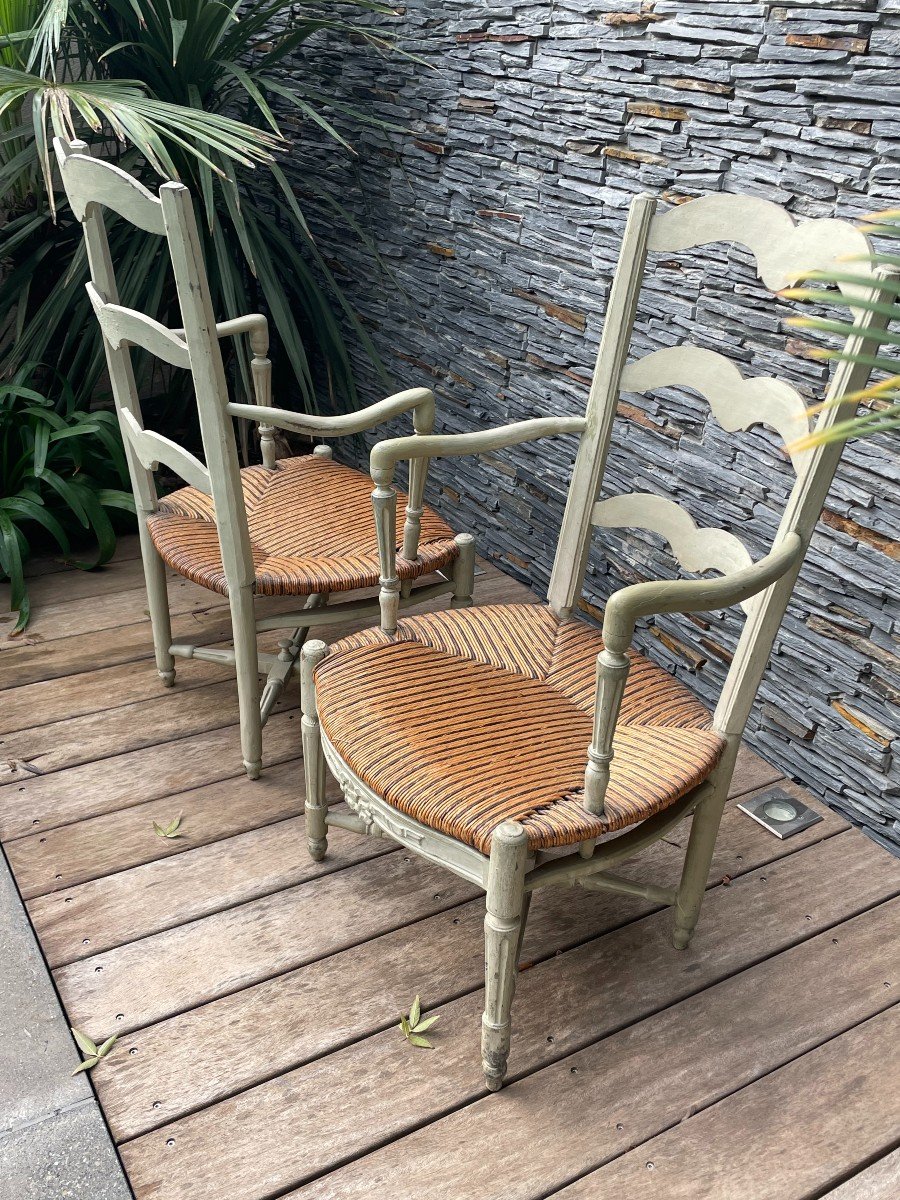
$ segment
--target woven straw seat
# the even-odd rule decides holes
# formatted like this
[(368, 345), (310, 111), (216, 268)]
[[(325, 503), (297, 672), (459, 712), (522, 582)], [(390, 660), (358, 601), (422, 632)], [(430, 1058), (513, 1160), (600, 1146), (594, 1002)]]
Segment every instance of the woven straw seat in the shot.
[[(309, 595), (315, 593), (348, 591), (377, 585), (379, 577), (369, 478), (358, 471), (316, 454), (279, 461), (273, 471), (261, 466), (240, 471), (258, 595)], [(194, 582), (227, 596), (228, 592), (211, 498), (190, 486), (168, 495), (147, 522), (155, 548), (170, 567)], [(450, 565), (458, 554), (452, 531), (431, 509), (424, 509), (418, 559), (414, 562), (397, 559), (400, 580), (414, 579)]]
[(322, 729), (343, 760), (373, 791), (394, 807), (430, 827), (489, 853), (492, 831), (507, 818), (522, 823), (532, 850), (574, 844), (636, 823), (671, 805), (710, 774), (725, 744), (711, 729), (710, 715), (692, 694), (664, 670), (634, 651), (614, 743), (615, 754), (603, 817), (594, 816), (583, 807), (582, 790), (594, 708), (596, 656), (602, 648), (600, 633), (578, 620), (560, 621), (548, 607), (510, 604), (404, 618), (393, 638), (374, 628), (335, 642), (315, 673), (316, 698)]

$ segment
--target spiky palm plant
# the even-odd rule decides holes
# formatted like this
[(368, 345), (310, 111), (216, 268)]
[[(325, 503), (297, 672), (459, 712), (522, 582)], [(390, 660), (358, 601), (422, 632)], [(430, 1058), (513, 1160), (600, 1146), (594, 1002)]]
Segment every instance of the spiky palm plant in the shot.
[[(330, 136), (342, 153), (350, 148), (324, 115), (328, 101), (305, 76), (277, 74), (317, 31), (360, 35), (380, 50), (389, 43), (353, 22), (356, 15), (391, 12), (376, 0), (343, 0), (339, 13), (312, 0), (265, 0), (252, 6), (221, 0), (0, 0), (0, 362), (0, 573), (11, 580), (11, 607), (18, 612), (17, 632), (27, 623), (29, 611), (23, 568), (31, 535), (41, 529), (68, 557), (70, 533), (92, 532), (98, 552), (75, 565), (90, 567), (108, 559), (115, 544), (107, 509), (129, 507), (115, 418), (96, 409), (104, 360), (96, 324), (83, 287), (88, 271), (81, 231), (54, 185), (49, 148), (52, 134), (84, 138), (155, 188), (166, 177), (186, 182), (198, 203), (214, 305), (223, 318), (267, 307), (306, 407), (316, 407), (315, 360), (323, 364), (335, 403), (353, 403), (356, 391), (337, 313), (342, 313), (377, 363), (374, 350), (321, 257), (276, 157), (290, 148), (277, 114), (283, 110)], [(176, 316), (167, 263), (155, 239), (116, 219), (108, 229), (123, 302), (165, 320)], [(245, 355), (236, 356), (235, 375), (249, 391)], [(343, 108), (361, 122), (370, 118)]]
[[(79, 232), (53, 189), (48, 145), (53, 134), (86, 136), (154, 186), (163, 178), (182, 179), (199, 199), (214, 306), (225, 317), (266, 305), (299, 386), (304, 406), (316, 407), (313, 357), (323, 362), (336, 400), (346, 403), (355, 399), (354, 380), (337, 313), (341, 311), (376, 361), (375, 351), (319, 252), (277, 157), (290, 148), (276, 113), (289, 111), (329, 135), (344, 153), (351, 148), (325, 116), (328, 101), (305, 75), (279, 78), (279, 70), (316, 32), (357, 33), (380, 50), (387, 41), (353, 22), (353, 13), (392, 12), (376, 0), (346, 0), (339, 17), (315, 0), (267, 0), (250, 6), (232, 0), (47, 0), (0, 0), (0, 44), (0, 196), (10, 218), (0, 234), (0, 260), (8, 265), (0, 290), (0, 314), (7, 316), (4, 366), (13, 371), (24, 361), (51, 360), (63, 368), (80, 396), (90, 396), (103, 367), (82, 285), (87, 266)], [(155, 241), (116, 221), (111, 232), (114, 254), (127, 264), (121, 280), (125, 303), (158, 312), (169, 296), (165, 264)]]
[[(868, 336), (881, 347), (876, 354), (850, 356), (843, 351), (817, 346), (809, 348), (810, 356), (825, 360), (865, 362), (876, 374), (876, 381), (857, 393), (843, 400), (854, 400), (868, 410), (859, 415), (798, 439), (789, 449), (795, 451), (826, 443), (873, 436), (900, 427), (900, 358), (890, 355), (891, 348), (900, 351), (900, 328), (891, 328), (891, 322), (900, 319), (900, 272), (900, 255), (889, 251), (873, 250), (868, 253), (847, 260), (847, 270), (818, 271), (806, 277), (807, 282), (830, 285), (860, 281), (860, 270), (854, 270), (854, 263), (886, 267), (891, 272), (878, 284), (888, 299), (876, 302), (862, 296), (842, 294), (835, 302), (847, 306), (852, 316), (861, 311), (873, 311), (887, 318), (887, 327), (882, 331), (871, 331)], [(900, 210), (893, 209), (870, 215), (862, 231), (895, 242), (900, 241)], [(789, 318), (788, 324), (795, 327), (848, 337), (854, 332), (847, 321), (808, 316)], [(822, 300), (822, 288), (805, 286), (785, 290), (782, 294), (785, 298), (813, 301)], [(825, 405), (819, 405), (814, 411), (820, 411)]]

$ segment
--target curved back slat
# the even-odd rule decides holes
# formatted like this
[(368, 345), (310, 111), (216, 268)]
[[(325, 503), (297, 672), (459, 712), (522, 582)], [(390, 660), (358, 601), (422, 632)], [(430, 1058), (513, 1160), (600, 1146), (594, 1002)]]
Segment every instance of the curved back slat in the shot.
[[(136, 502), (145, 560), (158, 561), (147, 534), (146, 520), (158, 507), (152, 470), (161, 462), (213, 499), (225, 576), (231, 600), (246, 610), (255, 575), (232, 421), (227, 409), (229, 397), (200, 239), (190, 193), (181, 183), (163, 183), (158, 198), (113, 164), (92, 159), (83, 143), (67, 144), (57, 137), (53, 142), (69, 202), (84, 231), (91, 276), (88, 292), (100, 324)], [(103, 213), (108, 207), (142, 230), (164, 237), (172, 266), (183, 328), (175, 332), (147, 315), (120, 305)], [(144, 428), (129, 347), (138, 345), (167, 363), (191, 371), (206, 464), (168, 438)]]
[(86, 289), (99, 322), (104, 336), (114, 349), (119, 349), (123, 344), (139, 346), (171, 365), (190, 370), (191, 364), (186, 342), (165, 326), (140, 312), (117, 305), (105, 303), (94, 285), (88, 282)]
[[(622, 374), (621, 385), (624, 391), (645, 392), (671, 386), (687, 387), (703, 395), (720, 425), (727, 431), (746, 430), (757, 424), (765, 424), (777, 431), (786, 444), (794, 441), (809, 430), (806, 406), (798, 391), (783, 380), (769, 377), (745, 378), (737, 366), (718, 352), (688, 344), (660, 349), (627, 365)], [(809, 450), (791, 454), (792, 463), (798, 474), (809, 457)]]
[(150, 191), (115, 165), (77, 153), (65, 155), (60, 139), (54, 141), (64, 186), (73, 212), (79, 221), (83, 222), (91, 203), (111, 209), (128, 221), (147, 232), (159, 235), (165, 234), (161, 202)]
[[(592, 525), (608, 528), (639, 528), (658, 534), (666, 540), (674, 557), (685, 570), (699, 574), (709, 571), (717, 571), (726, 574), (752, 566), (753, 559), (744, 545), (736, 535), (722, 529), (698, 527), (689, 514), (675, 502), (650, 493), (627, 493), (597, 503), (592, 510)], [(744, 607), (748, 612), (753, 601), (746, 601)]]
[[(777, 291), (792, 284), (812, 271), (835, 267), (843, 257), (864, 254), (871, 249), (868, 238), (855, 226), (844, 220), (822, 218), (796, 223), (787, 211), (777, 204), (759, 197), (717, 193), (697, 198), (656, 215), (651, 228), (648, 247), (651, 251), (674, 252), (719, 241), (742, 244), (754, 254), (760, 278), (770, 290)], [(872, 286), (872, 271), (868, 263), (857, 263), (855, 269), (860, 275), (860, 284), (844, 283), (840, 287), (848, 295), (858, 295)]]
[(212, 490), (209, 472), (199, 459), (170, 439), (153, 431), (143, 429), (131, 413), (125, 410), (121, 415), (121, 425), (126, 438), (134, 448), (136, 455), (147, 470), (155, 470), (162, 462), (182, 479), (205, 494), (211, 496)]

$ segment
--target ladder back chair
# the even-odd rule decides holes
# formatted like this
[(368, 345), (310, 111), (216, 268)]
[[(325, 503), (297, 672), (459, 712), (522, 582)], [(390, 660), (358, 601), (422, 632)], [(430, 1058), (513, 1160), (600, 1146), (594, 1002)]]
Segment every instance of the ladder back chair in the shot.
[[(68, 201), (85, 234), (91, 281), (87, 286), (100, 326), (135, 499), (157, 669), (166, 687), (175, 683), (175, 657), (193, 658), (236, 667), (242, 752), (246, 774), (255, 779), (261, 771), (263, 726), (293, 671), (302, 643), (312, 625), (379, 613), (377, 598), (327, 604), (331, 594), (376, 587), (381, 581), (367, 476), (332, 460), (330, 448), (318, 445), (312, 455), (275, 461), (274, 427), (322, 439), (358, 433), (411, 410), (416, 436), (432, 433), (435, 399), (427, 388), (408, 389), (352, 414), (328, 417), (302, 414), (272, 407), (268, 325), (262, 313), (215, 323), (190, 191), (174, 181), (161, 185), (157, 196), (115, 165), (91, 157), (84, 142), (54, 143)], [(401, 551), (395, 570), (398, 601), (405, 606), (449, 593), (455, 606), (471, 604), (474, 576), (474, 542), (469, 534), (456, 535), (423, 501), (427, 461), (420, 459), (411, 468)], [(102, 210), (107, 210), (166, 241), (184, 328), (170, 329), (151, 317), (120, 305)], [(139, 346), (170, 365), (191, 372), (206, 463), (169, 438), (144, 428), (129, 348)], [(234, 650), (172, 641), (165, 566), (229, 599)], [(256, 405), (230, 402), (219, 339), (248, 335)], [(233, 418), (255, 421), (259, 428), (263, 465), (239, 469)], [(305, 597), (302, 610), (256, 619), (254, 595)], [(162, 462), (188, 485), (159, 501), (153, 473)], [(276, 655), (258, 653), (257, 632), (293, 628)], [(441, 579), (412, 589), (415, 579), (437, 573)], [(268, 673), (261, 692), (260, 674)]]
[[(301, 678), (309, 850), (315, 859), (325, 855), (329, 824), (391, 839), (486, 889), (486, 995), (482, 1029), (483, 1070), (488, 1088), (498, 1090), (506, 1074), (515, 973), (531, 895), (539, 886), (565, 884), (637, 895), (674, 907), (674, 945), (687, 948), (699, 915), (717, 834), (745, 724), (839, 458), (840, 446), (831, 443), (794, 455), (795, 483), (770, 552), (756, 562), (733, 533), (700, 527), (672, 500), (640, 492), (597, 501), (620, 394), (682, 385), (701, 393), (726, 431), (767, 423), (789, 440), (810, 428), (803, 399), (785, 380), (743, 377), (725, 356), (687, 343), (626, 361), (648, 255), (725, 241), (742, 243), (753, 252), (762, 281), (771, 291), (868, 246), (854, 226), (833, 219), (796, 223), (782, 208), (762, 199), (717, 193), (658, 213), (655, 199), (640, 195), (629, 210), (585, 417), (541, 418), (478, 433), (383, 440), (370, 454), (384, 580), (396, 575), (391, 525), (396, 499), (391, 484), (396, 463), (412, 457), (482, 453), (565, 432), (581, 435), (545, 605), (506, 605), (398, 619), (395, 586), (382, 587), (382, 626), (333, 643), (309, 642), (302, 651)], [(651, 614), (700, 612), (739, 604), (747, 613), (743, 631), (714, 715), (668, 672), (630, 648), (636, 621)], [(606, 605), (601, 633), (573, 615), (582, 587), (593, 527), (640, 527), (663, 536), (683, 570), (716, 577), (641, 582), (616, 590)], [(610, 870), (693, 814), (681, 881), (676, 888), (642, 885)], [(856, 360), (838, 365), (818, 424), (822, 429), (849, 415), (868, 371), (864, 358), (884, 321), (875, 310), (864, 310), (847, 345)], [(353, 813), (325, 809), (324, 763), (328, 762)], [(878, 275), (844, 285), (860, 296), (879, 297)]]

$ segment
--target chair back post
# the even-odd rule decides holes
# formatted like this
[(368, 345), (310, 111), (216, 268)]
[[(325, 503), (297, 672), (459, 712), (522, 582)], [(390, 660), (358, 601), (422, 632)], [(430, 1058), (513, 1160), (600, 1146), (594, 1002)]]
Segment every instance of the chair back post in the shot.
[[(801, 549), (797, 564), (758, 598), (746, 621), (714, 715), (713, 727), (731, 742), (738, 742), (741, 738), (810, 542), (823, 508), (844, 448), (842, 442), (831, 442), (816, 446), (805, 461), (792, 490), (773, 544), (776, 548), (792, 532), (800, 538)], [(866, 384), (871, 369), (866, 361), (840, 361), (826, 393), (827, 402), (816, 424), (816, 431), (826, 431), (839, 422), (854, 416), (858, 406), (855, 396)], [(870, 336), (886, 328), (888, 317), (882, 313), (861, 311), (854, 322), (856, 331), (846, 342), (845, 353), (850, 357), (864, 360), (877, 351), (878, 343)], [(876, 302), (889, 303), (892, 295), (878, 287), (889, 273), (880, 268), (875, 273), (875, 284), (867, 297)]]
[(581, 437), (566, 504), (548, 591), (548, 603), (558, 616), (569, 616), (581, 593), (592, 533), (592, 511), (604, 472), (619, 398), (620, 380), (628, 352), (646, 261), (650, 231), (657, 204), (654, 197), (639, 195), (632, 201), (624, 230), (622, 245), (608, 300), (605, 321), (591, 386), (586, 414), (587, 428)]
[(189, 190), (177, 182), (168, 182), (161, 187), (159, 194), (191, 367), (203, 446), (210, 478), (224, 571), (230, 594), (254, 586), (255, 574), (232, 421), (227, 411), (228, 390), (194, 210)]
[[(796, 478), (767, 560), (782, 563), (774, 582), (746, 592), (741, 602), (748, 615), (713, 718), (713, 728), (723, 736), (727, 746), (711, 778), (717, 797), (726, 795), (744, 729), (843, 448), (833, 442), (791, 456)], [(781, 207), (760, 198), (718, 193), (651, 216), (642, 240), (642, 251), (675, 252), (715, 242), (739, 242), (753, 252), (761, 281), (774, 292), (808, 274), (865, 252), (869, 243), (861, 231), (846, 221), (822, 219), (798, 223)], [(729, 432), (765, 423), (789, 439), (802, 431), (807, 409), (801, 395), (785, 381), (767, 377), (745, 378), (725, 355), (687, 343), (654, 351), (624, 366), (627, 344), (621, 349), (613, 390), (599, 405), (601, 423), (611, 425), (619, 390), (651, 391), (661, 387), (687, 386), (703, 395), (720, 424)], [(591, 524), (607, 527), (638, 527), (663, 535), (682, 568), (698, 573), (714, 570), (733, 577), (757, 566), (741, 541), (727, 530), (699, 527), (678, 503), (652, 494), (632, 493), (585, 505), (583, 492), (578, 503), (589, 531), (583, 543), (573, 536), (565, 550), (562, 537), (553, 576), (562, 562), (577, 565), (576, 553), (586, 554)], [(613, 738), (627, 678), (634, 621), (617, 621), (618, 607), (610, 601), (604, 622), (604, 650), (598, 655), (594, 728), (585, 777), (584, 803), (589, 812), (602, 813), (613, 754)], [(844, 348), (851, 361), (841, 361), (833, 376), (817, 428), (823, 431), (855, 412), (854, 394), (864, 386), (870, 370), (867, 360), (877, 348), (877, 333), (887, 325), (887, 314), (862, 309)], [(881, 286), (886, 272), (868, 267), (840, 285), (845, 294), (876, 302), (890, 300)], [(653, 592), (647, 612), (673, 611), (666, 598), (665, 582), (637, 585)], [(590, 456), (598, 477), (589, 481), (593, 496), (600, 481), (609, 435)], [(575, 594), (557, 593), (558, 612), (569, 610)], [(605, 329), (595, 380), (605, 354)], [(637, 296), (629, 297), (632, 322)], [(583, 565), (576, 580), (581, 588)]]
[[(81, 214), (73, 208), (82, 225), (85, 241), (91, 281), (106, 303), (118, 304), (119, 297), (102, 210), (98, 202), (86, 203)], [(115, 404), (120, 421), (123, 413), (128, 413), (139, 427), (143, 426), (140, 404), (129, 349), (124, 343), (115, 348), (107, 338), (102, 337), (103, 345)], [(131, 439), (123, 428), (123, 444), (141, 532), (145, 527), (145, 519), (156, 510), (158, 501), (153, 473), (140, 462)], [(64, 163), (74, 155), (90, 157), (90, 148), (82, 141), (74, 141), (68, 144), (57, 138), (54, 144), (67, 193)]]

